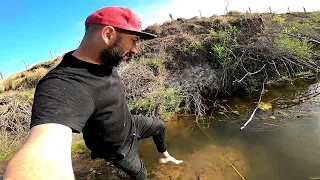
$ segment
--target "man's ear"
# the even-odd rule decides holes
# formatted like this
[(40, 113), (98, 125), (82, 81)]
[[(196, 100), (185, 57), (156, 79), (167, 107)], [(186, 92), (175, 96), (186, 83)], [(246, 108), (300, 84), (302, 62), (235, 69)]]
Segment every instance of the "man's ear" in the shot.
[(108, 44), (112, 43), (113, 39), (115, 39), (116, 35), (116, 29), (115, 31), (114, 27), (110, 26), (105, 26), (102, 30), (100, 36), (101, 34), (101, 38), (105, 43), (106, 45), (110, 45)]

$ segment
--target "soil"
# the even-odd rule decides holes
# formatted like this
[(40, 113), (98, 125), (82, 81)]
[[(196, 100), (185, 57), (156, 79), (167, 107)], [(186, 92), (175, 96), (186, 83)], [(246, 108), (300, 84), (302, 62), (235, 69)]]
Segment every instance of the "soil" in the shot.
[(73, 154), (72, 158), (74, 174), (75, 174), (75, 180), (79, 180), (89, 179), (92, 180), (126, 180), (130, 178), (122, 171), (114, 167), (111, 163), (106, 161), (103, 159), (97, 159), (93, 160), (90, 158), (90, 154), (86, 153), (84, 154)]

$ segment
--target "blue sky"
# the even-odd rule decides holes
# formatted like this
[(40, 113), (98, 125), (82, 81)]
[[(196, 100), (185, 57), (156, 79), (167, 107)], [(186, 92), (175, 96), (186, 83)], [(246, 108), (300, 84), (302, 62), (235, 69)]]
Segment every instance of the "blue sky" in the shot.
[(196, 0), (120, 0), (116, 1), (104, 0), (57, 0), (51, 1), (29, 0), (0, 0), (0, 69), (5, 77), (17, 72), (25, 69), (23, 59), (29, 65), (44, 61), (51, 59), (50, 51), (57, 56), (69, 50), (76, 49), (84, 33), (84, 22), (87, 16), (96, 10), (106, 6), (113, 5), (125, 6), (130, 8), (139, 14), (142, 20), (144, 29), (148, 25), (155, 23), (161, 24), (169, 19), (168, 13), (173, 14), (174, 18), (182, 17), (189, 18), (199, 15), (199, 9), (204, 16), (210, 16), (214, 14), (223, 14), (227, 3), (229, 2), (228, 10), (238, 10), (244, 12), (250, 7), (253, 12), (268, 12), (270, 6), (274, 12), (286, 12), (289, 5), (292, 11), (301, 11), (304, 6), (309, 11), (314, 11), (320, 9), (320, 0), (314, 0), (295, 1), (289, 0), (241, 0)]
[(102, 7), (110, 5), (117, 5), (129, 7), (134, 10), (145, 4), (161, 4), (162, 0), (140, 0), (136, 1), (130, 0), (115, 1), (101, 0), (56, 0), (52, 1), (32, 0), (1, 0), (0, 11), (0, 69), (6, 78), (12, 73), (25, 69), (23, 62), (24, 59), (28, 65), (51, 59), (50, 50), (57, 56), (63, 52), (77, 48), (78, 41), (82, 39), (84, 31), (84, 21), (89, 14)]

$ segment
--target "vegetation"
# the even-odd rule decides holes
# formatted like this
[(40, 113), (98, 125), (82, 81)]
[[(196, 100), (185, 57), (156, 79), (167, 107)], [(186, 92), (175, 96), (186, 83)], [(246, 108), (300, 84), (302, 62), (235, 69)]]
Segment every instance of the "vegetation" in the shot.
[(71, 149), (73, 153), (77, 153), (82, 154), (88, 152), (89, 152), (89, 150), (86, 146), (84, 141), (83, 140), (79, 142), (74, 142), (72, 145)]

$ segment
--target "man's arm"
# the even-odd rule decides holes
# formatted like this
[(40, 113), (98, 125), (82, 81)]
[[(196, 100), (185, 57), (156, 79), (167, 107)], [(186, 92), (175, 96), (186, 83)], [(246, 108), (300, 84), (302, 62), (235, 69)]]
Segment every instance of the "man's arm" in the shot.
[(24, 145), (14, 156), (9, 162), (4, 176), (4, 180), (44, 180), (42, 179), (51, 180), (70, 180), (74, 179), (71, 157), (72, 129), (64, 125), (51, 123), (53, 124), (46, 124), (38, 125), (32, 128), (30, 133)]

